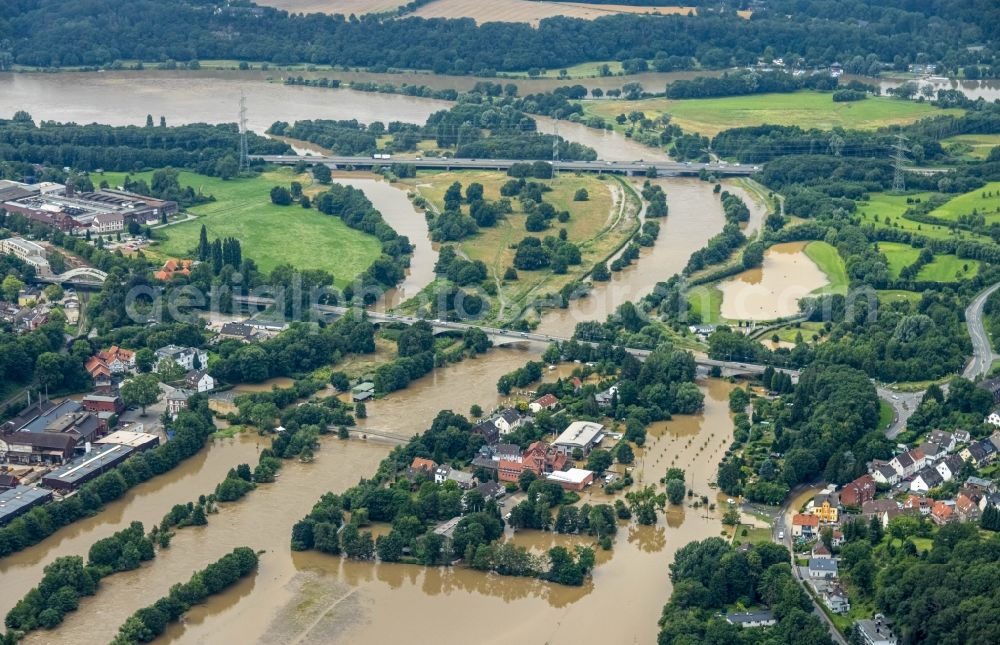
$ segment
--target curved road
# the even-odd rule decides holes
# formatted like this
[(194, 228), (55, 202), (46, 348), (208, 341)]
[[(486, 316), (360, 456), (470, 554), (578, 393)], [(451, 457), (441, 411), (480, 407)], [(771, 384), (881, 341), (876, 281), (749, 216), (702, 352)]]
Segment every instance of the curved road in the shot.
[(994, 360), (999, 356), (994, 352), (984, 326), (983, 317), (985, 302), (1000, 287), (1000, 283), (996, 283), (986, 289), (976, 296), (965, 311), (965, 318), (973, 348), (973, 356), (962, 372), (962, 376), (971, 380), (988, 372)]

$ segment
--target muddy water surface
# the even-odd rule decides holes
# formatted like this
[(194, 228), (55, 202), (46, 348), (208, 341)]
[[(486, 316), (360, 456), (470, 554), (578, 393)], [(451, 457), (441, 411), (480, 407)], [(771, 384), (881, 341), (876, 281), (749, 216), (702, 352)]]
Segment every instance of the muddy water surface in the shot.
[(799, 310), (798, 301), (816, 289), (828, 284), (826, 276), (804, 252), (805, 242), (797, 242), (776, 245), (767, 250), (762, 267), (743, 272), (732, 279), (720, 283), (718, 287), (723, 295), (721, 313), (723, 317), (732, 320), (766, 320), (795, 315)]

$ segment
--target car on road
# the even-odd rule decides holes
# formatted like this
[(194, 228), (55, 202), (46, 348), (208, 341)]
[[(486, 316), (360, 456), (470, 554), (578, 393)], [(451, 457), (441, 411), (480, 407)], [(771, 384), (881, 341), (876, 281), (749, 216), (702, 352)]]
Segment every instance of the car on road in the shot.
[(784, 531), (779, 531), (778, 534), (778, 538), (779, 540), (783, 540), (784, 538)]

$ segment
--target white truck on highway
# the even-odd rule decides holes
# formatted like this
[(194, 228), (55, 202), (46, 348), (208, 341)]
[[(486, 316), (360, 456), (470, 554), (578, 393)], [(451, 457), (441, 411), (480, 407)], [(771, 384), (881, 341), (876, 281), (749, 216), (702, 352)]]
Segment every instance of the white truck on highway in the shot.
[(373, 159), (381, 159), (386, 160), (391, 159), (391, 154), (381, 153), (376, 153), (372, 155)]

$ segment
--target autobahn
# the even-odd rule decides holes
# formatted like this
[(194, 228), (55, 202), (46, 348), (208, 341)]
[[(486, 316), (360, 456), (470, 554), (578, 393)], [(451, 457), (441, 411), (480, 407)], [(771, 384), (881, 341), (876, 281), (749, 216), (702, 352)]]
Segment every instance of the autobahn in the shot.
[[(505, 171), (520, 163), (531, 163), (535, 160), (442, 158), (408, 157), (382, 159), (360, 156), (278, 155), (255, 155), (251, 159), (279, 165), (294, 165), (301, 162), (309, 164), (323, 164), (335, 169), (369, 169), (373, 167), (390, 165), (394, 163), (412, 165), (419, 169), (453, 170), (458, 169), (498, 170)], [(698, 163), (638, 160), (629, 162), (619, 161), (547, 161), (558, 171), (612, 173), (631, 175), (644, 174), (652, 167), (658, 176), (698, 175), (703, 169), (717, 176), (748, 176), (760, 170), (761, 166), (747, 166), (736, 164), (714, 163)]]

